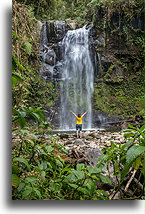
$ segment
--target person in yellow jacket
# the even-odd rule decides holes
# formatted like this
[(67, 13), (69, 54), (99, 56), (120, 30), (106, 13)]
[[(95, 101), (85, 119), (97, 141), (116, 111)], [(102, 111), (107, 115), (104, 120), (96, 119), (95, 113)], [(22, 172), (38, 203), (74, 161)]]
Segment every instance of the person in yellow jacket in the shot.
[(82, 118), (86, 115), (88, 111), (87, 111), (83, 114), (82, 115), (80, 114), (76, 115), (74, 112), (70, 111), (76, 118), (76, 134), (78, 139), (79, 135), (79, 131), (80, 133), (80, 139), (82, 136)]

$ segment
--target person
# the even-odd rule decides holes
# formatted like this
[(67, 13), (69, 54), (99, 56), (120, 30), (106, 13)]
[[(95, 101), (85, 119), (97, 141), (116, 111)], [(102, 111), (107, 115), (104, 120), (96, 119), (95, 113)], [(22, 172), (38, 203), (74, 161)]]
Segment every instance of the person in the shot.
[(76, 134), (78, 139), (79, 135), (79, 131), (80, 133), (80, 138), (82, 138), (82, 118), (86, 115), (88, 111), (87, 111), (83, 114), (82, 115), (80, 114), (76, 115), (74, 112), (70, 111), (76, 118)]

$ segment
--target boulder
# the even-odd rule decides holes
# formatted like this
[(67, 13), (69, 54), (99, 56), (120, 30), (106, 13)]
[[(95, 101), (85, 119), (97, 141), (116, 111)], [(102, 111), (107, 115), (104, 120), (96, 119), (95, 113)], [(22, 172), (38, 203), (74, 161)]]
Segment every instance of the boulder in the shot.
[(43, 61), (48, 64), (52, 66), (55, 65), (56, 57), (56, 55), (53, 49), (49, 49), (46, 53), (43, 54)]
[(63, 133), (62, 133), (58, 136), (62, 139), (64, 138), (68, 139), (69, 138), (69, 134)]
[(65, 145), (73, 145), (72, 142), (73, 141), (67, 140), (69, 141), (65, 141), (64, 144)]
[(90, 141), (94, 139), (93, 137), (88, 135), (88, 136), (85, 137), (85, 139)]
[(99, 133), (96, 131), (92, 131), (94, 132), (90, 132), (88, 135), (91, 137), (96, 138), (100, 138)]
[(97, 146), (95, 142), (90, 142), (89, 145), (89, 147), (93, 148), (97, 148)]
[(90, 148), (86, 150), (85, 152), (86, 158), (88, 159), (90, 166), (91, 164), (94, 168), (95, 167), (97, 163), (97, 159), (100, 155), (104, 154), (99, 150), (95, 149), (90, 149)]
[(74, 143), (76, 145), (85, 145), (85, 144), (82, 139), (76, 139)]
[(83, 137), (86, 138), (90, 133), (90, 131), (86, 131), (83, 133)]

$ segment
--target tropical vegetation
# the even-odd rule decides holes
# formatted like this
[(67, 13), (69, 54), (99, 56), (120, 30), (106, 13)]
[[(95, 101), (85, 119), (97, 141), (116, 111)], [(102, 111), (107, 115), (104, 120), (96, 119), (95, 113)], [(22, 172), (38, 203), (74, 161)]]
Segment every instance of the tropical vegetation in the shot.
[[(59, 94), (58, 89), (58, 85), (50, 81), (46, 82), (39, 76), (40, 60), (38, 50), (39, 37), (38, 39), (39, 26), (37, 26), (38, 21), (55, 20), (75, 20), (79, 27), (89, 22), (93, 22), (97, 27), (97, 16), (98, 12), (103, 18), (99, 28), (96, 27), (98, 34), (105, 28), (105, 43), (98, 50), (101, 54), (102, 49), (110, 47), (109, 39), (115, 38), (116, 35), (125, 40), (127, 49), (131, 45), (137, 53), (141, 52), (143, 38), (140, 30), (129, 27), (131, 20), (134, 20), (134, 16), (139, 16), (142, 10), (142, 2), (139, 0), (129, 0), (125, 1), (119, 0), (75, 0), (71, 1), (57, 0), (36, 0), (18, 0), (13, 2), (12, 32), (12, 117), (12, 200), (113, 200), (118, 192), (122, 195), (123, 199), (143, 199), (144, 165), (144, 136), (145, 128), (143, 124), (133, 125), (129, 125), (127, 129), (122, 130), (126, 142), (117, 144), (111, 141), (111, 147), (104, 147), (102, 150), (103, 155), (99, 157), (96, 167), (80, 163), (75, 164), (67, 161), (69, 154), (66, 148), (58, 143), (59, 139), (53, 136), (51, 130), (54, 126), (46, 117), (49, 107), (53, 106), (58, 99)], [(118, 115), (125, 117), (129, 115), (133, 120), (138, 115), (143, 118), (143, 89), (141, 66), (142, 55), (133, 55), (136, 70), (132, 74), (133, 66), (127, 67), (130, 60), (126, 52), (122, 57), (124, 61), (120, 61), (112, 57), (113, 60), (103, 67), (108, 71), (100, 77), (103, 82), (95, 86), (94, 98), (95, 96), (94, 108), (98, 111), (102, 110), (109, 115), (116, 113)], [(131, 73), (132, 79), (136, 78), (135, 83), (123, 80), (123, 85), (120, 85), (121, 79), (112, 79), (114, 70), (119, 67), (126, 72), (127, 77)], [(119, 27), (115, 22), (110, 26), (112, 16), (118, 13), (126, 20), (125, 27), (121, 28), (122, 20)], [(107, 184), (112, 187), (108, 190), (100, 187)], [(49, 136), (49, 141), (45, 140), (44, 135)], [(110, 104), (113, 98), (116, 104)], [(113, 174), (110, 174), (110, 168), (113, 168)], [(106, 176), (105, 168), (107, 169), (108, 175)], [(103, 91), (101, 85), (104, 84)], [(128, 189), (132, 185), (131, 191)], [(104, 101), (101, 96), (104, 96)]]

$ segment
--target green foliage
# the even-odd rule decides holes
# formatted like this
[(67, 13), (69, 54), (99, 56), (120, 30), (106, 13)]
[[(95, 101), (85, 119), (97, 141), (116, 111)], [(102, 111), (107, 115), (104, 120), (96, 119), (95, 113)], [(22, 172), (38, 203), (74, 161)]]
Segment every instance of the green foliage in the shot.
[(19, 92), (20, 94), (20, 91), (22, 95), (24, 91), (25, 92), (28, 91), (27, 86), (27, 84), (24, 79), (23, 74), (23, 73), (21, 75), (20, 71), (23, 72), (26, 70), (26, 68), (21, 64), (16, 56), (12, 55), (12, 91), (13, 99), (13, 103), (15, 103), (15, 108), (18, 104), (18, 103), (22, 102), (22, 96), (17, 96)]
[(29, 54), (27, 55), (31, 55), (32, 51), (32, 44), (28, 41), (25, 42), (26, 52)]
[(28, 162), (25, 158), (15, 158), (14, 157), (13, 162), (18, 162), (22, 163), (26, 166), (29, 171), (30, 171), (30, 168)]
[(16, 187), (15, 188), (19, 186), (20, 181), (19, 177), (15, 174), (12, 174), (12, 187)]
[(14, 41), (19, 40), (19, 38), (16, 32), (14, 31), (12, 31), (12, 39), (16, 40)]
[(39, 123), (45, 120), (45, 118), (43, 112), (43, 110), (39, 108), (35, 109), (31, 107), (27, 107), (29, 108), (23, 108), (20, 110), (13, 109), (13, 117), (12, 115), (13, 122), (14, 122), (18, 123), (21, 127), (22, 128), (24, 127), (26, 123), (26, 119), (29, 119), (31, 115), (31, 117), (39, 124), (41, 124)]
[[(137, 169), (135, 170), (139, 169), (141, 174), (142, 174), (143, 170), (143, 155), (145, 150), (143, 145), (144, 135), (145, 130), (143, 125), (140, 129), (130, 126), (130, 129), (124, 130), (122, 130), (128, 132), (124, 134), (124, 135), (127, 140), (128, 141), (124, 144), (114, 144), (114, 142), (111, 142), (111, 147), (109, 148), (106, 147), (102, 149), (102, 152), (106, 154), (101, 156), (100, 155), (97, 165), (97, 167), (101, 167), (103, 168), (107, 163), (108, 167), (108, 171), (110, 167), (111, 166), (113, 166), (114, 176), (116, 176), (116, 181), (119, 186), (121, 185), (125, 178), (129, 173), (132, 168)], [(108, 173), (110, 173), (109, 170)]]
[[(31, 200), (47, 199), (54, 200), (84, 200), (88, 199), (99, 200), (100, 198), (103, 200), (108, 200), (108, 194), (98, 189), (95, 180), (99, 180), (101, 183), (108, 182), (113, 182), (108, 178), (102, 174), (105, 173), (100, 169), (89, 166), (86, 167), (84, 164), (78, 164), (74, 167), (65, 163), (65, 159), (62, 158), (64, 154), (66, 154), (65, 148), (61, 145), (52, 142), (51, 144), (45, 142), (45, 145), (37, 142), (36, 134), (32, 139), (33, 134), (29, 131), (25, 130), (21, 130), (19, 134), (21, 141), (13, 149), (13, 156), (12, 160), (13, 164), (13, 184), (12, 182), (13, 190), (13, 199), (24, 200), (22, 199)], [(33, 141), (33, 145), (26, 137), (31, 135), (31, 140)], [(55, 140), (51, 137), (52, 141)]]
[[(144, 126), (139, 129), (131, 126), (130, 129), (124, 130), (126, 142), (125, 144), (116, 144), (112, 141), (110, 148), (108, 147), (103, 148), (102, 152), (106, 154), (99, 156), (96, 167), (88, 166), (82, 163), (76, 164), (75, 166), (65, 162), (65, 158), (68, 153), (64, 147), (58, 143), (53, 137), (49, 136), (50, 141), (49, 143), (43, 140), (43, 136), (38, 135), (38, 130), (34, 130), (34, 134), (31, 130), (25, 129), (21, 129), (19, 133), (17, 133), (21, 140), (15, 144), (12, 154), (12, 167), (13, 177), (12, 181), (13, 191), (13, 199), (21, 200), (25, 199), (26, 200), (77, 200), (109, 200), (109, 195), (105, 191), (97, 187), (97, 182), (104, 184), (114, 184), (112, 177), (116, 178), (116, 187), (122, 185), (125, 177), (129, 175), (130, 171), (133, 168), (142, 173), (143, 163), (143, 156), (144, 148), (143, 146)], [(113, 176), (108, 173), (107, 177), (104, 168), (106, 165), (109, 173), (109, 168), (113, 166)]]
[(129, 19), (133, 14), (133, 8), (135, 12), (140, 9), (137, 8), (141, 8), (142, 1), (140, 0), (123, 1), (121, 0), (83, 0), (85, 1), (79, 0), (75, 1), (75, 0), (71, 1), (67, 0), (48, 0), (40, 1), (32, 0), (34, 1), (17, 0), (17, 2), (23, 3), (27, 5), (31, 8), (30, 13), (31, 13), (37, 18), (42, 21), (47, 20), (58, 20), (73, 19), (77, 20), (79, 25), (83, 25), (87, 22), (96, 21), (97, 17), (96, 10), (101, 7), (106, 10), (106, 14), (108, 19), (113, 13), (117, 11), (122, 10), (124, 11), (127, 19)]
[(12, 57), (12, 70), (14, 71), (18, 68), (23, 71), (26, 70), (21, 64), (18, 60), (17, 57), (16, 58), (13, 54)]
[(83, 25), (87, 22), (86, 21), (88, 15), (88, 11), (90, 8), (88, 4), (91, 1), (89, 0), (82, 1), (82, 0), (73, 1), (55, 0), (45, 1), (47, 0), (41, 1), (27, 1), (21, 0), (23, 1), (17, 0), (17, 2), (26, 3), (24, 4), (29, 5), (34, 13), (34, 16), (38, 19), (43, 21), (46, 20), (66, 20), (64, 19), (74, 20), (74, 19), (80, 24), (78, 25)]
[(21, 75), (16, 72), (12, 72), (12, 88), (16, 87), (16, 85), (19, 81), (19, 83), (23, 83), (23, 79)]
[[(137, 51), (142, 44), (141, 32), (137, 29), (131, 28), (131, 20), (138, 14), (142, 4), (141, 1), (124, 1), (123, 5), (121, 0), (117, 1), (113, 0), (94, 0), (62, 1), (64, 0), (46, 1), (27, 0), (25, 1), (17, 1), (27, 5), (18, 4), (14, 0), (13, 7), (13, 24), (12, 37), (13, 43), (12, 66), (13, 107), (13, 122), (20, 125), (21, 129), (15, 129), (19, 140), (13, 145), (12, 156), (12, 177), (13, 199), (20, 200), (109, 200), (109, 194), (98, 187), (97, 182), (104, 184), (112, 184), (113, 182), (108, 167), (113, 166), (113, 178), (116, 178), (117, 185), (113, 188), (120, 187), (132, 169), (138, 170), (141, 176), (143, 172), (143, 155), (144, 149), (143, 145), (144, 131), (144, 126), (140, 129), (133, 127), (127, 130), (125, 135), (126, 143), (122, 145), (111, 142), (111, 148), (107, 147), (103, 149), (104, 155), (99, 157), (97, 167), (87, 166), (83, 163), (74, 165), (66, 163), (65, 158), (69, 152), (61, 145), (53, 137), (49, 136), (49, 142), (45, 141), (40, 135), (40, 128), (43, 135), (50, 125), (47, 121), (46, 123), (41, 107), (50, 107), (56, 102), (58, 95), (53, 83), (43, 81), (39, 76), (39, 62), (37, 45), (38, 39), (36, 24), (36, 17), (43, 21), (51, 19), (63, 20), (68, 19), (68, 20), (75, 19), (80, 27), (89, 22), (93, 22), (97, 31), (97, 36), (104, 35), (104, 39), (105, 53), (113, 43), (109, 43), (112, 37), (114, 41), (125, 41), (125, 45), (133, 50)], [(97, 111), (102, 111), (106, 113), (125, 116), (140, 113), (142, 114), (142, 87), (141, 74), (134, 73), (140, 71), (141, 57), (136, 54), (130, 58), (136, 62), (128, 66), (128, 62), (125, 57), (119, 61), (113, 58), (121, 52), (114, 51), (114, 56), (109, 53), (111, 62), (101, 78), (106, 82), (97, 85), (94, 92), (95, 101), (94, 105)], [(112, 16), (117, 13), (120, 17), (120, 26), (113, 22)], [(35, 120), (38, 124), (33, 133), (30, 123), (31, 119)], [(107, 167), (109, 176), (104, 175), (104, 167)], [(127, 80), (122, 82), (123, 73)], [(96, 50), (102, 53), (102, 46)], [(103, 18), (98, 18), (100, 13)]]
[(142, 154), (143, 154), (144, 150), (145, 150), (144, 146), (136, 145), (133, 146), (127, 151), (126, 156), (126, 163), (129, 163), (133, 161), (139, 156)]
[(128, 135), (125, 135), (126, 138), (128, 138), (132, 137), (132, 139), (127, 142), (125, 146), (121, 147), (126, 151), (126, 161), (124, 165), (124, 167), (121, 173), (121, 181), (122, 183), (124, 179), (128, 172), (129, 172), (131, 166), (132, 167), (136, 169), (139, 169), (140, 167), (141, 172), (143, 172), (143, 168), (144, 148), (144, 140), (145, 128), (143, 125), (140, 129), (132, 126), (130, 126), (130, 129), (125, 130), (128, 131), (132, 133), (133, 134), (132, 136)]
[(126, 118), (130, 116), (141, 115), (143, 116), (143, 111), (141, 114), (141, 112), (143, 108), (143, 87), (141, 77), (133, 81), (129, 79), (130, 80), (124, 80), (121, 84), (110, 82), (111, 83), (106, 83), (104, 82), (95, 84), (93, 99), (94, 99), (94, 107), (97, 112), (103, 112), (107, 114), (109, 116), (115, 115), (116, 116), (121, 116), (122, 118)]

